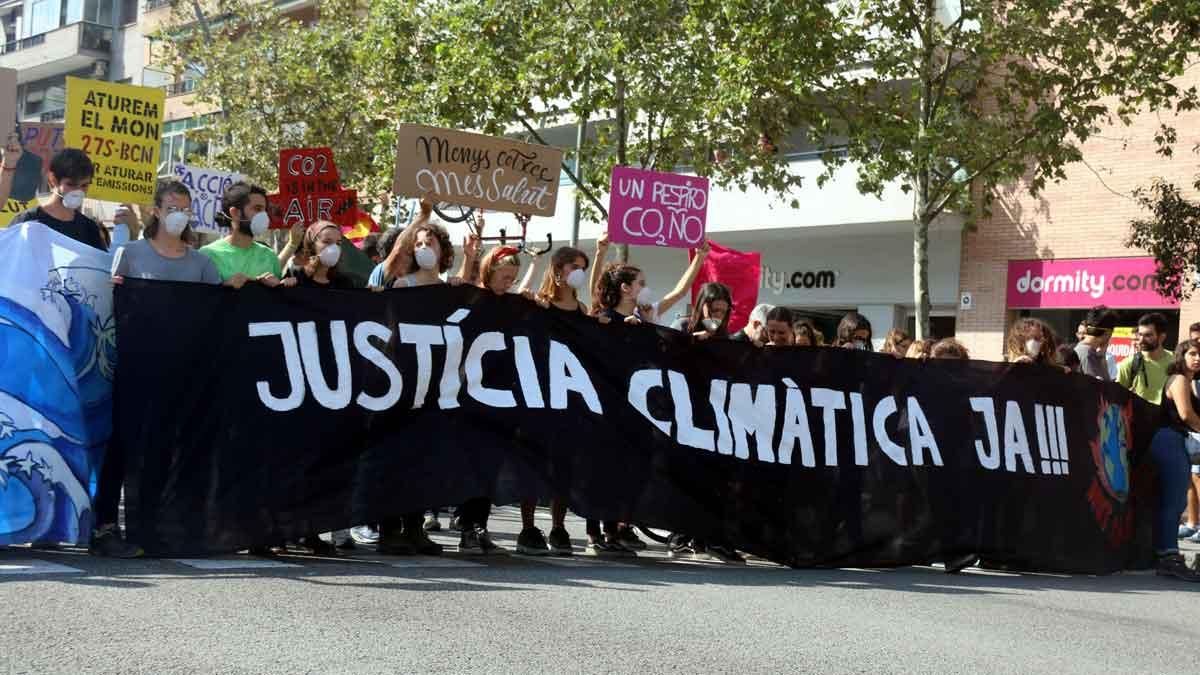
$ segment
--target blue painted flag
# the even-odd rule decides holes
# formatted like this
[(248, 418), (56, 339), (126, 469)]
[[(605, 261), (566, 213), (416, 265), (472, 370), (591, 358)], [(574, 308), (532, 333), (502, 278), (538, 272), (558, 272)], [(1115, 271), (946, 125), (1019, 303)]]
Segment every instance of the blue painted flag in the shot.
[(0, 545), (38, 541), (86, 543), (93, 525), (92, 498), (104, 451), (112, 430), (112, 381), (115, 362), (115, 328), (112, 314), (111, 255), (70, 239), (36, 222), (0, 230)]

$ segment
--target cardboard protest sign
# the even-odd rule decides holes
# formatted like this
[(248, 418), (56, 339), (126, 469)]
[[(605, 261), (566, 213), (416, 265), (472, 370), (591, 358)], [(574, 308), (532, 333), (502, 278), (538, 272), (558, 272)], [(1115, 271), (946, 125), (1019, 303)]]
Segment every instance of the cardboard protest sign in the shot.
[(499, 211), (551, 217), (555, 211), (563, 153), (557, 148), (471, 133), (416, 125), (403, 125), (399, 132), (393, 190), (396, 194), (416, 197), (431, 193), (444, 202)]
[(89, 196), (102, 201), (148, 203), (153, 200), (160, 151), (165, 95), (163, 89), (120, 84), (95, 80), (67, 77), (66, 144), (87, 153), (97, 166)]
[(621, 166), (613, 166), (609, 211), (609, 240), (614, 243), (685, 248), (698, 247), (705, 237), (709, 182), (707, 178), (642, 170)]
[(284, 149), (280, 151), (279, 172), (279, 193), (267, 197), (271, 207), (273, 228), (290, 228), (298, 223), (307, 225), (317, 220), (327, 220), (336, 223), (344, 230), (354, 228), (357, 218), (357, 191), (343, 190), (331, 147), (315, 148)]
[(7, 143), (10, 134), (16, 132), (17, 108), (16, 104), (17, 78), (17, 71), (12, 69), (0, 68), (0, 143)]
[(240, 174), (181, 164), (174, 166), (174, 174), (192, 193), (192, 209), (194, 216), (192, 227), (198, 231), (225, 232), (229, 229), (220, 225), (215, 220), (216, 214), (223, 212), (222, 199), (227, 187), (243, 178)]
[(65, 137), (63, 123), (21, 123), (18, 132), (18, 139), (23, 151), (14, 177), (10, 198), (26, 201), (34, 198), (49, 169), (50, 162), (54, 155), (65, 147)]

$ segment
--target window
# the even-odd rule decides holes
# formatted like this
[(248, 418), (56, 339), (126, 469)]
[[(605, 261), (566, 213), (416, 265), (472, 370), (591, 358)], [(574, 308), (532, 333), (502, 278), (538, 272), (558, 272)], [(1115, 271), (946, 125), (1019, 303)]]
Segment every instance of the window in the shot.
[(138, 18), (138, 0), (121, 0), (120, 15), (120, 25), (126, 25), (136, 23)]
[(198, 128), (204, 125), (206, 119), (202, 116), (185, 119), (167, 122), (164, 126), (158, 171), (160, 177), (165, 177), (173, 174), (173, 167), (179, 163), (202, 163), (209, 158), (209, 144), (187, 139), (187, 132)]
[(59, 27), (60, 15), (60, 4), (58, 0), (34, 0), (31, 9), (29, 36), (34, 36), (54, 30)]
[(115, 0), (84, 0), (82, 20), (86, 22), (93, 23), (105, 26), (110, 26), (114, 25), (114, 18), (113, 13)]

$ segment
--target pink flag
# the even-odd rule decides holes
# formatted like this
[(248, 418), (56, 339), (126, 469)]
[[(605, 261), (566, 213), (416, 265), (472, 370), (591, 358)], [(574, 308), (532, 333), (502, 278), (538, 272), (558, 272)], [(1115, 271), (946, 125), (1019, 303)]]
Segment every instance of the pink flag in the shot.
[(710, 282), (722, 283), (730, 289), (734, 306), (728, 325), (728, 331), (731, 335), (744, 327), (750, 314), (757, 302), (761, 276), (761, 255), (757, 252), (743, 252), (721, 246), (709, 239), (710, 251), (701, 268), (693, 285), (692, 292), (693, 303), (703, 284)]

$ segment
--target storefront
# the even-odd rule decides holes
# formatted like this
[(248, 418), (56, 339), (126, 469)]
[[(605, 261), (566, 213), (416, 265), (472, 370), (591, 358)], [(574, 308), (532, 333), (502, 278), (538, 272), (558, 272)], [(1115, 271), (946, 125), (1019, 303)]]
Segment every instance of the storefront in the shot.
[(1075, 342), (1078, 327), (1090, 308), (1101, 304), (1117, 311), (1119, 328), (1114, 337), (1113, 352), (1120, 360), (1132, 352), (1132, 335), (1140, 317), (1151, 312), (1162, 313), (1168, 320), (1168, 345), (1176, 344), (1179, 333), (1180, 314), (1179, 303), (1159, 295), (1155, 281), (1155, 260), (1149, 257), (1128, 257), (1055, 260), (1015, 260), (1008, 263), (1006, 307), (1010, 320), (1023, 316), (1035, 317), (1049, 324), (1062, 341)]
[[(855, 310), (871, 320), (878, 348), (889, 329), (911, 327), (914, 321), (912, 241), (908, 228), (799, 228), (787, 231), (725, 232), (713, 237), (722, 245), (744, 251), (761, 253), (761, 266), (758, 302), (788, 307), (804, 318), (808, 318), (831, 340), (835, 334), (837, 324), (846, 313)], [(958, 276), (961, 245), (960, 231), (951, 227), (930, 232), (929, 282), (933, 311), (933, 333), (940, 337), (953, 335), (958, 299)], [(658, 296), (673, 287), (688, 261), (684, 251), (638, 248), (631, 251), (631, 260), (646, 272), (648, 282)], [(681, 303), (663, 320), (667, 323), (686, 311)]]

